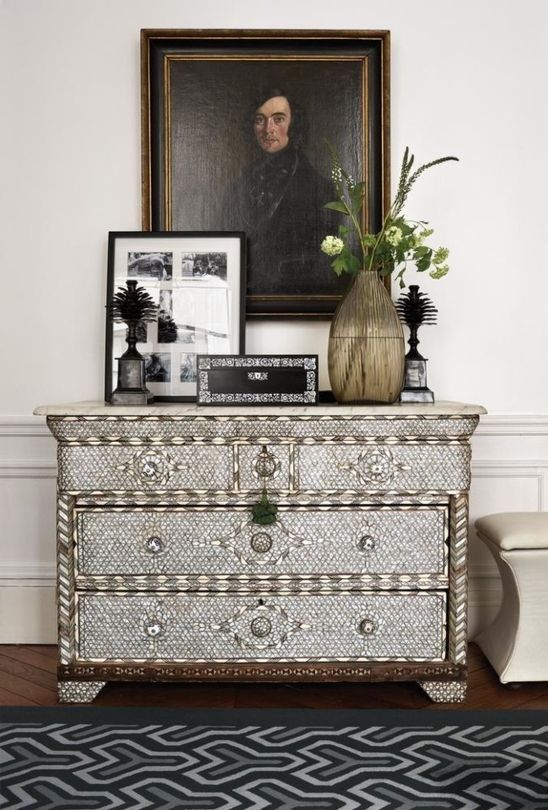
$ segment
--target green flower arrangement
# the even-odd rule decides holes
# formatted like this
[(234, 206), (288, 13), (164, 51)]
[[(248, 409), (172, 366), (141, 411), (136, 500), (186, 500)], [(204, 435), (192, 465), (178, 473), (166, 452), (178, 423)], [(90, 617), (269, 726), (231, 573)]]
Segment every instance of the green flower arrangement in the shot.
[[(368, 271), (377, 271), (382, 278), (395, 272), (401, 288), (406, 287), (403, 278), (409, 262), (414, 265), (419, 273), (429, 271), (430, 278), (441, 279), (449, 270), (448, 260), (449, 250), (445, 247), (432, 248), (426, 242), (434, 233), (425, 221), (412, 221), (405, 218), (403, 208), (412, 187), (420, 175), (430, 168), (445, 162), (459, 160), (451, 156), (442, 157), (421, 166), (412, 172), (415, 156), (405, 149), (396, 196), (384, 220), (381, 230), (375, 234), (363, 233), (360, 214), (363, 206), (366, 187), (365, 182), (357, 182), (343, 169), (332, 145), (328, 144), (332, 157), (332, 176), (338, 199), (325, 205), (329, 209), (341, 213), (350, 218), (351, 226), (340, 225), (338, 236), (328, 235), (322, 241), (321, 250), (333, 259), (331, 265), (337, 276), (345, 272), (356, 274), (363, 268)], [(361, 257), (354, 255), (348, 243), (348, 236), (355, 231), (362, 253)]]

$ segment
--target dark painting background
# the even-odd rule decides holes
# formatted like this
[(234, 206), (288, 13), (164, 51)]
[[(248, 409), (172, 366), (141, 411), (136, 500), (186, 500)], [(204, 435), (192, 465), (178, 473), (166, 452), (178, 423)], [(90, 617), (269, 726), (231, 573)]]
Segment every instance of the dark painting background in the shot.
[[(326, 137), (334, 144), (343, 164), (357, 180), (363, 176), (363, 59), (249, 59), (225, 57), (221, 59), (170, 59), (170, 94), (171, 230), (220, 230), (238, 228), (230, 210), (230, 189), (244, 169), (262, 153), (254, 137), (250, 115), (253, 100), (262, 87), (280, 87), (296, 99), (304, 111), (308, 126), (308, 137), (302, 150), (316, 171), (330, 182), (331, 160), (325, 141)], [(318, 248), (325, 233), (316, 233), (317, 253), (306, 265), (306, 272), (298, 278), (279, 278), (279, 288), (272, 290), (272, 275), (276, 267), (276, 256), (268, 268), (254, 267), (251, 260), (248, 272), (248, 290), (254, 295), (277, 293), (284, 296), (296, 294), (338, 295), (347, 287), (348, 277), (338, 279), (331, 269), (329, 260)], [(317, 201), (311, 199), (308, 205), (322, 207)], [(270, 276), (268, 286), (261, 280)]]

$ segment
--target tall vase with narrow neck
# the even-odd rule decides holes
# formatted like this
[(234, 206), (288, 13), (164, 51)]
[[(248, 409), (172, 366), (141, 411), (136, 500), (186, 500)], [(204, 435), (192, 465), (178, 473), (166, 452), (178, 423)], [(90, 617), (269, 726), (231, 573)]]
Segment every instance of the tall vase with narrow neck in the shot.
[(362, 269), (356, 276), (336, 311), (331, 324), (328, 349), (328, 369), (333, 394), (338, 402), (351, 402), (391, 403), (397, 400), (403, 386), (405, 345), (402, 326), (390, 295), (376, 272)]

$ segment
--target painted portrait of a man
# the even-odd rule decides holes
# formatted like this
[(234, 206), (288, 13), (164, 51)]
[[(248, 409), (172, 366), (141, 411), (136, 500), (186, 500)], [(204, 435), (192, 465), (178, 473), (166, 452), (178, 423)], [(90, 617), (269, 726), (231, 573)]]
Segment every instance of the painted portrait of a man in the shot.
[(273, 87), (264, 89), (255, 99), (249, 111), (248, 118), (256, 144), (255, 157), (231, 186), (223, 212), (232, 227), (243, 229), (248, 237), (249, 263), (252, 269), (247, 290), (251, 296), (275, 294), (281, 289), (291, 289), (295, 295), (315, 294), (318, 290), (315, 269), (322, 261), (318, 253), (318, 236), (337, 232), (341, 216), (323, 207), (334, 197), (331, 183), (315, 169), (306, 154), (307, 126), (304, 110), (286, 89)]
[[(303, 44), (291, 46), (295, 53), (263, 56), (257, 53), (261, 44), (253, 43), (253, 53), (197, 53), (183, 49), (166, 58), (167, 45), (161, 45), (162, 60), (150, 64), (162, 74), (164, 94), (151, 109), (151, 186), (148, 227), (161, 230), (244, 231), (248, 242), (247, 314), (272, 315), (310, 315), (330, 317), (349, 280), (336, 277), (319, 245), (326, 234), (336, 234), (343, 217), (324, 206), (335, 198), (327, 140), (334, 144), (344, 166), (353, 176), (371, 178), (371, 192), (367, 196), (363, 215), (373, 223), (380, 218), (382, 205), (382, 169), (371, 169), (381, 154), (380, 98), (370, 99), (373, 78), (380, 83), (379, 56), (362, 44), (346, 56), (338, 44), (331, 55), (325, 43), (317, 47), (325, 53), (315, 58)], [(378, 120), (373, 127), (371, 115), (376, 108)], [(276, 50), (270, 41), (263, 47)]]

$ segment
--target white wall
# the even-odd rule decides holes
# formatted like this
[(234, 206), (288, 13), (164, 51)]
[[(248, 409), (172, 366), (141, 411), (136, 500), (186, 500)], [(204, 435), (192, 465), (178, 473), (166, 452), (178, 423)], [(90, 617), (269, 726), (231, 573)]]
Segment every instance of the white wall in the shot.
[[(439, 241), (452, 249), (451, 274), (441, 282), (425, 285), (439, 308), (439, 326), (424, 330), (422, 346), (429, 359), (429, 381), (438, 398), (479, 402), (499, 416), (502, 435), (490, 437), (474, 491), (476, 514), (502, 509), (541, 508), (520, 473), (537, 452), (526, 414), (538, 414), (534, 430), (546, 433), (548, 378), (545, 361), (547, 280), (544, 219), (548, 169), (545, 150), (548, 116), (545, 98), (548, 52), (545, 46), (548, 5), (534, 0), (515, 2), (431, 0), (348, 0), (344, 3), (240, 0), (225, 4), (204, 0), (0, 0), (0, 159), (2, 166), (0, 186), (1, 271), (3, 283), (0, 335), (3, 352), (0, 413), (0, 531), (0, 581), (12, 588), (45, 584), (50, 595), (53, 558), (54, 443), (27, 418), (36, 404), (102, 398), (103, 346), (107, 231), (140, 229), (140, 109), (139, 32), (141, 28), (311, 28), (390, 29), (392, 33), (392, 165), (394, 178), (407, 143), (421, 162), (443, 154), (456, 153), (462, 162), (434, 170), (414, 188), (407, 210), (408, 215), (431, 221)], [(248, 328), (249, 350), (316, 351), (325, 356), (327, 324), (252, 324)], [(473, 553), (475, 577), (494, 574), (478, 551)], [(38, 629), (49, 622), (37, 609)], [(548, 453), (538, 460), (542, 479)]]
[[(2, 0), (1, 80), (3, 87), (1, 145), (3, 168), (1, 215), (4, 289), (1, 323), (4, 351), (2, 412), (28, 414), (37, 403), (99, 398), (102, 394), (106, 242), (108, 230), (140, 229), (140, 116), (139, 29), (149, 27), (389, 28), (392, 33), (392, 163), (395, 177), (405, 144), (409, 144), (421, 161), (452, 152), (461, 158), (460, 164), (440, 167), (420, 180), (410, 198), (408, 214), (432, 221), (440, 241), (452, 249), (452, 274), (429, 287), (439, 310), (439, 327), (424, 330), (423, 345), (430, 359), (430, 382), (440, 398), (482, 402), (490, 411), (539, 412), (546, 410), (548, 384), (542, 361), (546, 335), (545, 191), (548, 184), (548, 162), (545, 157), (548, 108), (544, 102), (548, 60), (545, 38), (548, 5), (534, 0), (515, 3), (440, 0), (313, 2), (234, 0), (229, 4), (156, 0)], [(294, 348), (325, 350), (326, 325), (254, 324), (249, 327), (249, 349)]]

